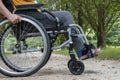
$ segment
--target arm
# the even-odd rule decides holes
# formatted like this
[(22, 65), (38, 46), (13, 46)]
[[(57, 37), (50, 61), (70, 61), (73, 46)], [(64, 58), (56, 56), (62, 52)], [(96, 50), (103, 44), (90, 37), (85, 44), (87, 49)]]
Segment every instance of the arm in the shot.
[(9, 19), (12, 23), (16, 24), (14, 23), (17, 23), (21, 21), (21, 17), (15, 14), (13, 14), (6, 8), (2, 2), (2, 0), (0, 0), (0, 13), (4, 15), (4, 16), (8, 18), (8, 21)]

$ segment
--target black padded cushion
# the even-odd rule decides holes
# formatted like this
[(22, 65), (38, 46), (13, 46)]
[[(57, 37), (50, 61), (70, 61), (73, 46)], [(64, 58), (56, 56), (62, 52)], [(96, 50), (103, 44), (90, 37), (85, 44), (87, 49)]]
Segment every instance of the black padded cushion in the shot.
[(46, 16), (47, 15), (42, 12), (40, 12), (35, 9), (30, 9), (32, 10), (29, 9), (27, 10), (20, 10), (15, 12), (18, 14), (24, 14), (32, 17), (36, 19), (40, 22), (42, 23), (46, 30), (56, 30), (56, 25), (57, 25), (56, 21), (52, 20), (51, 20)]
[(13, 6), (11, 0), (2, 0), (3, 3), (8, 10), (12, 12), (13, 10)]

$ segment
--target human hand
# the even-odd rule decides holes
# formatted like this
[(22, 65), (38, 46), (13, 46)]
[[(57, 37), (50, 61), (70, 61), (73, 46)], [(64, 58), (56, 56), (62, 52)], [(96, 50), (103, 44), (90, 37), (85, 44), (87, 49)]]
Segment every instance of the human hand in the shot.
[(8, 17), (8, 21), (9, 19), (11, 23), (12, 22), (14, 24), (20, 22), (21, 22), (21, 16), (14, 14), (10, 14)]

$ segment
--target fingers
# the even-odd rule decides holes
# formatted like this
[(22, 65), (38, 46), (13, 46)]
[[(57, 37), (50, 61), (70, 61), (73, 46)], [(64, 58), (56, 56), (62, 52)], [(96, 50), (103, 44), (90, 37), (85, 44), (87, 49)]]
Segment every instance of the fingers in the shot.
[(21, 22), (21, 16), (14, 14), (12, 14), (12, 17), (11, 15), (9, 19), (10, 21), (11, 22), (14, 24)]
[(13, 20), (13, 24), (15, 24), (21, 22), (21, 17), (17, 15), (16, 15), (14, 19)]
[(21, 22), (21, 20), (19, 19), (15, 19), (13, 22), (13, 24), (15, 24)]

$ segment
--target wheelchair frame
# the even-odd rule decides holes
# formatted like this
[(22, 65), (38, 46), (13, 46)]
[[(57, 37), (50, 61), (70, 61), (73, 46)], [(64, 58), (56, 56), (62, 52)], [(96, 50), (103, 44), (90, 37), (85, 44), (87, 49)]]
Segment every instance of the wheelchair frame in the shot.
[[(69, 39), (60, 45), (58, 46), (52, 47), (52, 51), (53, 50), (59, 49), (67, 45), (72, 44), (73, 44), (73, 42), (71, 36), (72, 35), (71, 32), (71, 28), (72, 26), (76, 26), (76, 27), (80, 28), (81, 34), (82, 35), (79, 35), (82, 39), (83, 42), (87, 44), (89, 44), (87, 39), (82, 29), (79, 25), (75, 24), (70, 24), (68, 29), (67, 30)], [(64, 31), (60, 31), (60, 33), (64, 33)], [(56, 33), (58, 33), (57, 30)]]
[[(50, 12), (44, 9), (41, 9), (42, 5), (43, 6), (45, 5), (41, 3), (37, 3), (37, 4), (26, 5), (22, 5), (15, 7), (17, 8), (13, 10), (13, 14), (14, 13), (19, 10), (23, 10), (32, 9), (40, 8), (41, 10), (42, 11), (43, 11), (49, 14), (54, 18), (56, 19), (56, 21), (58, 24), (57, 26), (59, 26), (59, 22), (60, 22), (59, 18), (55, 16), (53, 16), (55, 15)], [(69, 44), (70, 44), (74, 43), (72, 42), (71, 33), (71, 29), (69, 28), (67, 29), (68, 33), (69, 39), (59, 46), (52, 47), (52, 50), (60, 49), (61, 48)], [(89, 44), (89, 43), (86, 37), (82, 28), (81, 28), (82, 27), (76, 24), (70, 24), (69, 27), (74, 26), (78, 26), (76, 27), (80, 28), (80, 29), (81, 35), (79, 36), (83, 39), (81, 40), (87, 44)], [(59, 31), (55, 31), (55, 33), (63, 33), (66, 31), (61, 31), (63, 30)], [(49, 31), (48, 33), (50, 33)], [(11, 2), (12, 2), (12, 1), (11, 0)]]
[[(69, 39), (60, 45), (59, 46), (55, 46), (50, 49), (55, 50), (56, 50), (61, 48), (65, 46), (73, 43), (71, 36), (71, 31), (70, 27), (73, 26), (75, 26), (79, 28), (81, 33), (81, 35), (79, 35), (84, 43), (89, 44), (88, 39), (87, 41), (86, 35), (85, 35), (83, 30), (82, 27), (76, 24), (70, 24), (68, 29), (67, 30)], [(45, 5), (41, 3), (40, 3), (38, 4), (32, 4), (30, 7), (29, 5), (27, 9), (26, 7), (28, 6), (26, 5), (22, 5), (18, 6), (17, 7), (13, 12), (14, 13), (19, 10), (23, 10), (32, 9), (40, 8), (40, 7)], [(56, 21), (58, 24), (57, 26), (59, 26), (59, 22), (60, 22), (59, 18), (55, 16), (53, 16), (55, 15), (50, 12), (44, 9), (40, 11), (43, 11), (49, 14), (54, 18), (56, 19)], [(61, 30), (57, 31), (54, 31), (55, 33), (60, 34), (65, 32), (67, 31)], [(47, 31), (48, 34), (53, 32), (51, 32), (51, 31)], [(25, 7), (23, 6), (27, 6)], [(33, 5), (33, 6), (32, 7), (32, 5)], [(21, 7), (22, 7), (22, 8), (21, 9)]]
[[(58, 36), (55, 34), (61, 34), (67, 32), (68, 34), (68, 40), (67, 40), (58, 46), (51, 46), (51, 49), (50, 53), (51, 51), (59, 49), (65, 46), (68, 46), (69, 48), (69, 53), (71, 58), (68, 63), (68, 67), (71, 73), (75, 75), (77, 75), (81, 74), (84, 70), (84, 64), (80, 61), (77, 60), (73, 51), (73, 44), (72, 37), (78, 37), (79, 36), (82, 40), (83, 42), (89, 44), (89, 43), (85, 35), (83, 30), (82, 30), (81, 26), (80, 26), (76, 24), (70, 24), (68, 29), (66, 31), (64, 30), (59, 30), (51, 31), (47, 31), (47, 34), (51, 34), (54, 36), (50, 36), (54, 38)], [(21, 5), (16, 7), (16, 9), (14, 9), (13, 13), (15, 13), (17, 11), (21, 10), (36, 9), (41, 7), (42, 6), (44, 5), (42, 4), (33, 4), (29, 5)], [(79, 35), (72, 35), (72, 31), (71, 33), (72, 27), (75, 27), (79, 29), (80, 33)], [(57, 26), (57, 27), (61, 25), (59, 25), (59, 21), (58, 17), (54, 16), (54, 14), (52, 14), (52, 13), (48, 11), (43, 9), (42, 11), (43, 11), (49, 14), (54, 18), (55, 18), (58, 25)], [(27, 76), (31, 75), (33, 73), (26, 75), (21, 75), (23, 74), (19, 75), (15, 75), (7, 74), (8, 75), (4, 74), (4, 75), (12, 77), (10, 76), (14, 77), (25, 76)], [(28, 50), (30, 51), (26, 51), (26, 52), (30, 52), (35, 50)], [(78, 69), (81, 68), (81, 70), (79, 71), (75, 70)], [(42, 67), (46, 64), (45, 62), (43, 66), (42, 64)], [(53, 33), (54, 31), (55, 35)], [(50, 44), (52, 45), (54, 43)], [(37, 50), (36, 48), (35, 52)], [(49, 56), (50, 58), (50, 55)]]

